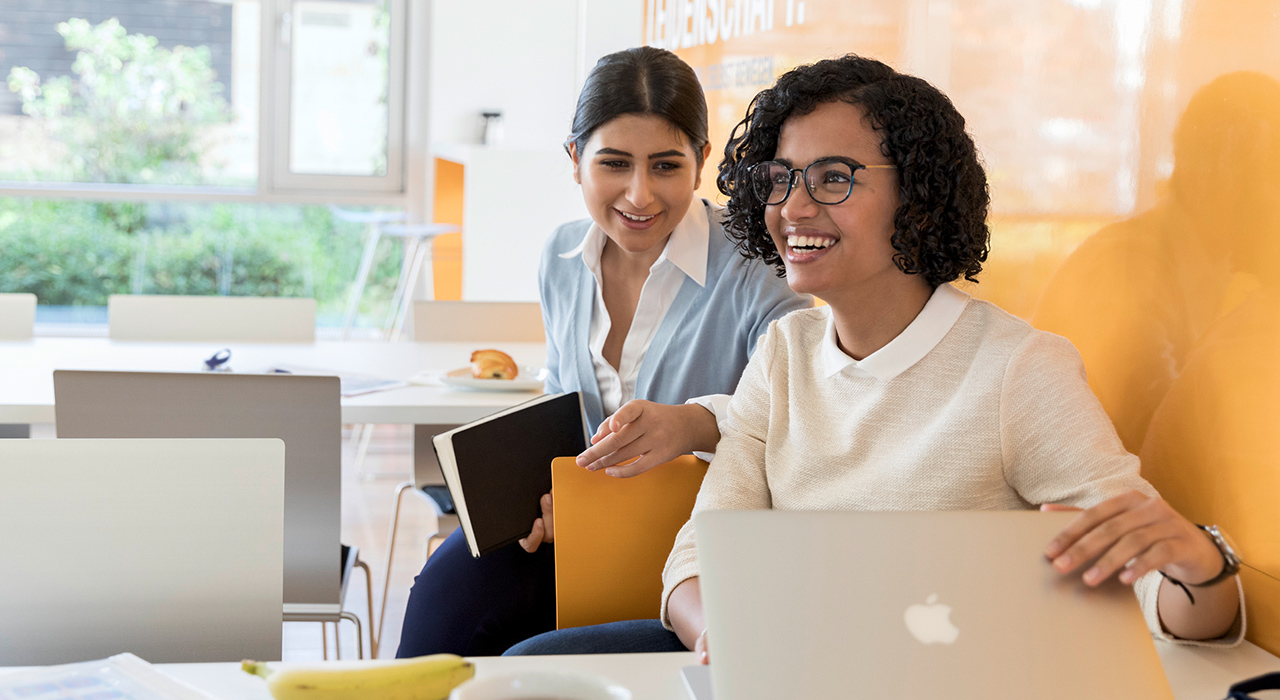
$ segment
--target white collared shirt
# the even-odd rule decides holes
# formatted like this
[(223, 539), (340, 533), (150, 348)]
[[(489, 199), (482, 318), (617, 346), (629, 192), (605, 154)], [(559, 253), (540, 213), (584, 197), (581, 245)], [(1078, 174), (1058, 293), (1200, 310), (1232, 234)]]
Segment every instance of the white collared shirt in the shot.
[(830, 378), (842, 372), (861, 377), (873, 377), (883, 382), (891, 380), (924, 358), (946, 335), (960, 317), (969, 301), (970, 295), (945, 282), (936, 288), (924, 307), (913, 321), (894, 339), (860, 361), (845, 354), (838, 346), (834, 320), (829, 307), (827, 307), (827, 322), (821, 350), (825, 377)]
[[(710, 231), (707, 210), (701, 199), (694, 199), (685, 215), (673, 230), (660, 256), (651, 266), (623, 345), (619, 366), (616, 370), (603, 356), (603, 347), (613, 325), (602, 294), (601, 256), (608, 236), (594, 223), (579, 246), (560, 257), (568, 259), (579, 255), (596, 280), (595, 297), (589, 331), (589, 346), (605, 416), (612, 415), (621, 405), (633, 399), (642, 361), (687, 276), (701, 286), (705, 286)], [(702, 405), (718, 417), (724, 415), (722, 408), (729, 402), (726, 396), (700, 397), (690, 401)]]

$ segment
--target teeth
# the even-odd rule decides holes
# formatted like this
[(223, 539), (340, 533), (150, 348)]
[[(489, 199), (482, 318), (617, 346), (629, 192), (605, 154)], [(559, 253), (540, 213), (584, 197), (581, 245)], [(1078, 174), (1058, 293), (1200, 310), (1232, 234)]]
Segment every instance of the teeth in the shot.
[(624, 217), (630, 220), (641, 222), (647, 221), (651, 219), (657, 215), (640, 216), (631, 214), (624, 211), (618, 210)]
[(829, 247), (836, 241), (825, 237), (788, 235), (787, 240), (787, 246), (794, 248), (824, 248)]

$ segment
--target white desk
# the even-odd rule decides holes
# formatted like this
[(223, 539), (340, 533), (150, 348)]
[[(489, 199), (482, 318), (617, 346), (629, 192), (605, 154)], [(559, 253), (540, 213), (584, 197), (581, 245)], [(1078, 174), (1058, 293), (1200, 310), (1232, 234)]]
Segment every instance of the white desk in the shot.
[[(0, 424), (55, 423), (52, 372), (57, 369), (152, 371), (198, 371), (203, 360), (224, 346), (232, 349), (230, 365), (236, 372), (261, 372), (275, 365), (290, 365), (404, 380), (423, 370), (444, 371), (468, 365), (471, 351), (485, 347), (496, 347), (510, 354), (520, 365), (544, 366), (547, 348), (542, 343), (431, 343), (350, 341), (298, 344), (122, 342), (101, 338), (38, 338), (27, 341), (0, 342)], [(533, 392), (483, 392), (433, 386), (415, 386), (342, 399), (343, 423), (455, 424), (468, 422), (535, 397)]]
[[(483, 657), (474, 659), (479, 677), (529, 670), (560, 670), (584, 672), (607, 677), (631, 689), (635, 700), (688, 700), (680, 674), (681, 667), (696, 663), (694, 653), (682, 653), (539, 657)], [(1248, 643), (1231, 651), (1157, 643), (1157, 648), (1177, 700), (1222, 700), (1230, 684), (1245, 678), (1280, 670), (1280, 659)], [(239, 670), (239, 664), (175, 664), (159, 666), (163, 671), (211, 694), (216, 698), (228, 700), (271, 700), (264, 682)]]

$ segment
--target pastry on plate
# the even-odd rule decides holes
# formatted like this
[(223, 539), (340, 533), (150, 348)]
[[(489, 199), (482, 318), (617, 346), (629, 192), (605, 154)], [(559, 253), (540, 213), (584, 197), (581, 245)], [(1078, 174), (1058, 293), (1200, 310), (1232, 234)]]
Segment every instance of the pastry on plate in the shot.
[(513, 359), (508, 355), (498, 350), (488, 349), (473, 352), (470, 359), (472, 376), (477, 379), (498, 379), (511, 380), (516, 378), (518, 374), (518, 369)]

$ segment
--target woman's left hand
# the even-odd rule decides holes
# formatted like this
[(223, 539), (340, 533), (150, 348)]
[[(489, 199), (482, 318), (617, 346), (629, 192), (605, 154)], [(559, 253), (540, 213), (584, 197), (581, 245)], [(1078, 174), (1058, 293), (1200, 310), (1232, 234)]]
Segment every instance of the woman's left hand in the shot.
[(533, 553), (544, 543), (552, 543), (554, 539), (554, 519), (553, 498), (552, 493), (542, 495), (540, 502), (540, 507), (543, 515), (535, 520), (527, 537), (519, 539), (519, 544), (526, 552)]
[[(1167, 575), (1188, 584), (1197, 584), (1211, 579), (1220, 573), (1224, 564), (1221, 554), (1206, 534), (1176, 511), (1163, 499), (1146, 495), (1135, 490), (1112, 498), (1082, 512), (1079, 516), (1050, 542), (1044, 553), (1059, 573), (1069, 573), (1088, 563), (1094, 562), (1082, 576), (1086, 585), (1096, 586), (1118, 572), (1118, 580), (1129, 585), (1150, 571), (1161, 570)], [(1046, 504), (1040, 508), (1046, 511), (1081, 510), (1069, 506)]]

